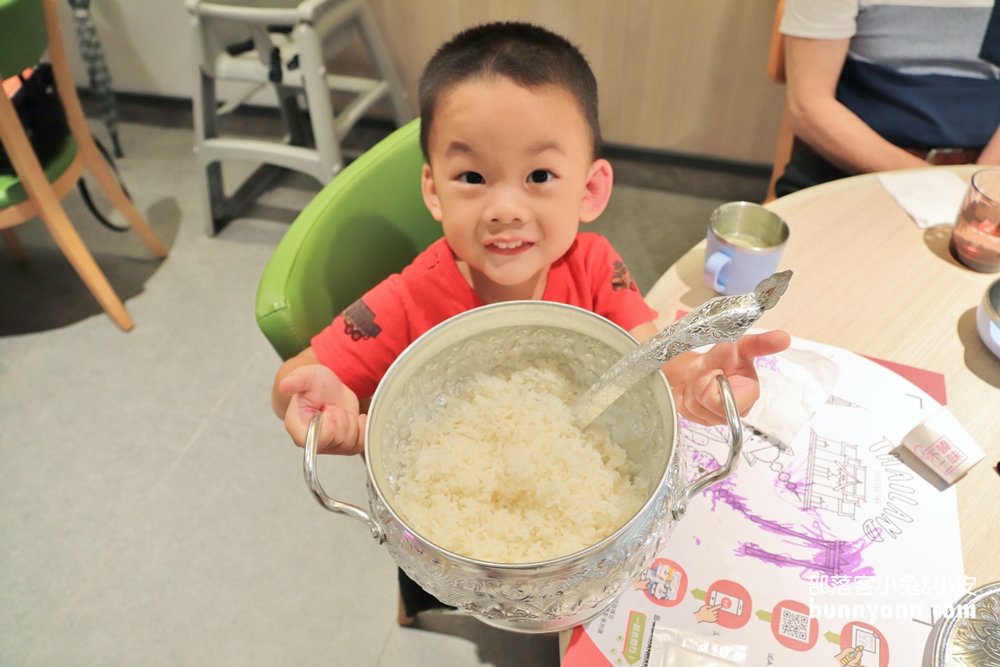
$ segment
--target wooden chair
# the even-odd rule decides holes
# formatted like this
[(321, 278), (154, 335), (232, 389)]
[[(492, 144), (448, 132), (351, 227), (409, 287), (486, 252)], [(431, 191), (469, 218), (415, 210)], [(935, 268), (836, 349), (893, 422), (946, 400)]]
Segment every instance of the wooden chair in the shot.
[[(775, 184), (782, 174), (791, 156), (794, 139), (794, 134), (791, 128), (787, 98), (783, 108), (779, 139), (765, 204), (775, 199)], [(777, 84), (782, 85), (786, 84), (785, 69), (785, 56), (783, 36), (780, 32), (780, 25), (786, 0), (779, 0), (776, 10), (773, 26), (768, 65), (768, 74)]]
[(6, 94), (0, 94), (0, 140), (14, 168), (16, 176), (0, 176), (0, 232), (15, 262), (27, 259), (12, 227), (36, 216), (40, 217), (58, 245), (102, 307), (120, 328), (129, 331), (134, 325), (123, 304), (92, 257), (65, 213), (59, 201), (74, 187), (86, 167), (112, 203), (124, 216), (134, 230), (158, 258), (168, 254), (142, 216), (123, 191), (95, 145), (78, 99), (65, 51), (55, 0), (0, 0), (0, 79), (7, 78), (37, 64), (47, 46), (59, 97), (64, 107), (71, 134), (58, 154), (45, 165), (39, 163), (13, 105)]

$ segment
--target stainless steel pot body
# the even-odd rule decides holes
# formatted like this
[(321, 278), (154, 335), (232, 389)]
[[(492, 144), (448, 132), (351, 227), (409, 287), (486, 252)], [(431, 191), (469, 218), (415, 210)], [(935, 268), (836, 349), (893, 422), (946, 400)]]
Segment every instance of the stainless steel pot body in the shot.
[(609, 422), (613, 439), (649, 478), (651, 494), (640, 510), (612, 535), (584, 550), (550, 561), (524, 564), (490, 563), (452, 553), (425, 539), (409, 525), (393, 501), (400, 470), (399, 452), (414, 418), (434, 410), (467, 379), (477, 372), (494, 373), (543, 362), (555, 363), (569, 379), (584, 389), (638, 343), (627, 332), (593, 313), (571, 306), (539, 301), (501, 303), (469, 311), (440, 324), (413, 343), (390, 367), (375, 393), (368, 415), (365, 444), (370, 511), (331, 499), (323, 490), (316, 475), (315, 453), (319, 419), (313, 419), (304, 455), (306, 480), (317, 499), (326, 508), (366, 522), (376, 540), (385, 544), (401, 569), (435, 597), (494, 626), (521, 632), (554, 632), (574, 626), (596, 615), (647, 569), (693, 495), (730, 473), (738, 460), (742, 430), (728, 384), (722, 378), (731, 434), (730, 460), (724, 466), (685, 488), (683, 460), (678, 450), (678, 420), (671, 392), (661, 372), (652, 374), (633, 387), (601, 417)]

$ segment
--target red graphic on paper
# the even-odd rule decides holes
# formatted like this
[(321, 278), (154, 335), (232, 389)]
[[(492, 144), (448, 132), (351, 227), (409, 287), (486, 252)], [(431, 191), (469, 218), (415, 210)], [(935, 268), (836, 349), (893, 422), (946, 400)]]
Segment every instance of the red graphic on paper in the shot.
[(792, 600), (783, 600), (774, 607), (771, 616), (771, 629), (774, 636), (781, 645), (796, 651), (806, 651), (815, 646), (819, 635), (819, 625), (817, 619), (810, 617), (810, 611), (808, 606), (800, 602)]
[(581, 624), (573, 628), (572, 634), (562, 662), (562, 667), (611, 667), (611, 662), (603, 655)]
[(721, 626), (732, 629), (737, 629), (745, 626), (751, 617), (752, 601), (749, 593), (741, 584), (728, 580), (718, 580), (711, 585), (706, 594), (705, 604), (711, 606), (721, 605), (716, 623)]
[(947, 405), (947, 395), (944, 375), (939, 373), (906, 365), (877, 358), (860, 355), (894, 372), (918, 387), (943, 406)]
[(665, 607), (674, 607), (682, 601), (687, 590), (688, 580), (686, 572), (677, 562), (664, 558), (657, 558), (640, 577), (634, 585), (635, 589), (643, 591), (647, 599), (655, 604)]
[(862, 657), (859, 667), (889, 667), (889, 647), (883, 634), (876, 628), (860, 621), (851, 621), (844, 626), (840, 633), (840, 650), (861, 646), (863, 650)]

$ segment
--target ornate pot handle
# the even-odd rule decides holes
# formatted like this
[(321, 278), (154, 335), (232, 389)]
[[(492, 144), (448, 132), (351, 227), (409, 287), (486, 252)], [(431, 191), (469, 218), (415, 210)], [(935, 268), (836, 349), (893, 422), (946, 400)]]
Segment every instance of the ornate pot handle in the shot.
[(318, 478), (316, 465), (317, 448), (323, 412), (317, 412), (310, 422), (307, 432), (304, 450), (304, 459), (303, 463), (305, 480), (315, 498), (323, 507), (332, 512), (349, 516), (366, 524), (369, 528), (373, 537), (381, 545), (386, 539), (385, 531), (375, 520), (371, 515), (359, 507), (348, 503), (343, 503), (328, 496), (322, 487)]
[(729, 430), (729, 455), (727, 461), (717, 469), (702, 476), (686, 487), (678, 504), (672, 511), (673, 519), (680, 519), (686, 511), (688, 502), (705, 488), (722, 480), (736, 469), (741, 455), (743, 440), (743, 429), (733, 393), (727, 378), (723, 375), (717, 375), (716, 379), (721, 393)]

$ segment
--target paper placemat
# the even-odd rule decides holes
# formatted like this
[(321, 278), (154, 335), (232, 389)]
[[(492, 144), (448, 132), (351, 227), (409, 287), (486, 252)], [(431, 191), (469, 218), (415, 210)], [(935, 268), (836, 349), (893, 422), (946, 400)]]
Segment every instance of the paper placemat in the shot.
[[(931, 625), (975, 583), (964, 576), (955, 488), (938, 489), (903, 462), (901, 440), (917, 425), (943, 409), (940, 403), (927, 391), (879, 363), (845, 350), (794, 338), (789, 352), (758, 360), (764, 397), (746, 418), (742, 459), (736, 473), (694, 498), (647, 574), (621, 595), (603, 614), (573, 631), (563, 667), (644, 666), (664, 628), (746, 648), (745, 666), (794, 667), (813, 665), (880, 667), (920, 664)], [(680, 434), (690, 481), (719, 465), (728, 450), (726, 429), (683, 423)], [(787, 427), (773, 433), (778, 411), (799, 427), (790, 435)], [(926, 372), (909, 375), (921, 383), (932, 375)], [(926, 388), (944, 398), (935, 381)], [(934, 535), (934, 549), (927, 548), (928, 535)]]

